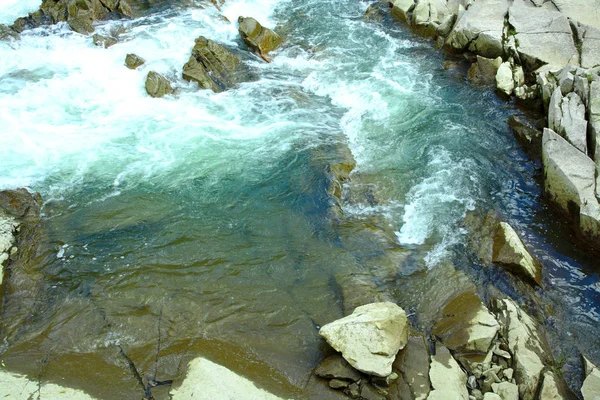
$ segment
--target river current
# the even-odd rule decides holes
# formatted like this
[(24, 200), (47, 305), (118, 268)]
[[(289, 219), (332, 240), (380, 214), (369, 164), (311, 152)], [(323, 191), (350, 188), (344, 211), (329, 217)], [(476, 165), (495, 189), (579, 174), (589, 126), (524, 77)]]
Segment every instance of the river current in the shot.
[[(133, 398), (140, 395), (139, 385), (118, 353), (124, 352), (148, 382), (180, 378), (190, 357), (202, 354), (244, 374), (283, 396), (321, 399), (321, 390), (307, 381), (311, 370), (324, 355), (317, 327), (344, 315), (338, 278), (382, 267), (388, 271), (385, 280), (373, 275), (375, 289), (392, 295), (407, 310), (415, 309), (428, 289), (424, 276), (450, 261), (483, 286), (493, 283), (509, 296), (517, 296), (500, 274), (479, 265), (467, 248), (463, 219), (472, 210), (495, 210), (517, 230), (544, 267), (544, 283), (539, 292), (547, 309), (546, 327), (551, 331), (557, 357), (576, 362), (576, 347), (600, 362), (600, 292), (598, 263), (541, 200), (540, 165), (528, 159), (507, 127), (507, 118), (519, 111), (486, 88), (473, 87), (461, 74), (443, 68), (444, 57), (429, 41), (414, 36), (399, 22), (363, 19), (367, 1), (227, 0), (221, 10), (209, 7), (155, 7), (142, 19), (98, 23), (97, 32), (118, 34), (121, 42), (107, 49), (94, 46), (91, 39), (60, 24), (24, 32), (18, 42), (0, 42), (0, 149), (0, 189), (23, 187), (42, 193), (49, 245), (39, 272), (43, 279), (32, 316), (8, 315), (27, 322), (10, 328), (0, 351), (7, 370), (77, 386), (100, 398)], [(179, 76), (196, 38), (201, 35), (246, 53), (235, 23), (239, 15), (253, 17), (286, 37), (270, 64), (248, 53), (244, 61), (257, 77), (223, 93), (200, 91)], [(348, 146), (357, 162), (346, 188), (343, 228), (332, 228), (326, 184), (327, 166)], [(173, 81), (177, 94), (160, 99), (148, 97), (143, 86), (149, 70), (158, 71)], [(40, 6), (38, 1), (0, 1), (0, 23), (8, 24)], [(390, 257), (384, 245), (361, 233), (373, 224), (385, 231), (398, 257)], [(147, 63), (133, 72), (123, 65), (126, 53), (139, 54)], [(411, 286), (410, 296), (397, 288)]]

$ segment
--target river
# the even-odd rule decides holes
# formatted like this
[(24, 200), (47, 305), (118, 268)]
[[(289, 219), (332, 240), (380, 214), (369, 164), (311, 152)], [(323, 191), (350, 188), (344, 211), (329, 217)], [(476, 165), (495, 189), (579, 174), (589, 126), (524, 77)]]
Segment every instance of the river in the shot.
[[(488, 89), (471, 86), (461, 74), (443, 68), (444, 56), (429, 41), (414, 36), (399, 22), (362, 19), (368, 3), (354, 0), (227, 0), (221, 11), (232, 22), (240, 15), (253, 17), (284, 35), (285, 43), (269, 64), (246, 52), (235, 25), (222, 18), (216, 8), (155, 7), (144, 18), (99, 23), (98, 32), (119, 33), (120, 43), (107, 49), (94, 46), (91, 39), (60, 24), (24, 32), (19, 42), (0, 42), (0, 149), (0, 189), (26, 187), (42, 193), (49, 244), (38, 271), (42, 283), (29, 295), (36, 297), (36, 309), (5, 308), (3, 318), (12, 320), (0, 351), (6, 369), (84, 389), (98, 398), (137, 398), (141, 390), (121, 352), (135, 365), (144, 381), (160, 382), (180, 378), (190, 357), (204, 355), (240, 372), (281, 395), (296, 398), (320, 398), (321, 388), (309, 382), (310, 371), (324, 355), (318, 327), (344, 315), (341, 281), (354, 274), (366, 275), (378, 293), (392, 296), (406, 310), (416, 310), (428, 289), (426, 275), (450, 261), (483, 287), (493, 284), (508, 296), (519, 297), (502, 273), (479, 264), (468, 249), (463, 218), (473, 210), (495, 210), (512, 225), (544, 266), (544, 283), (539, 290), (557, 358), (576, 364), (578, 347), (600, 362), (600, 292), (598, 263), (541, 200), (540, 165), (528, 159), (505, 123), (518, 110)], [(179, 76), (196, 38), (201, 35), (238, 50), (257, 78), (225, 92), (200, 91)], [(345, 190), (342, 223), (332, 222), (332, 196), (327, 193), (327, 171), (349, 147), (357, 163)], [(158, 71), (173, 81), (177, 94), (159, 99), (148, 97), (143, 86), (149, 70)], [(0, 24), (38, 8), (39, 1), (3, 1)], [(123, 63), (127, 53), (138, 53), (147, 63), (138, 70), (128, 70)], [(152, 393), (162, 399), (159, 388)]]

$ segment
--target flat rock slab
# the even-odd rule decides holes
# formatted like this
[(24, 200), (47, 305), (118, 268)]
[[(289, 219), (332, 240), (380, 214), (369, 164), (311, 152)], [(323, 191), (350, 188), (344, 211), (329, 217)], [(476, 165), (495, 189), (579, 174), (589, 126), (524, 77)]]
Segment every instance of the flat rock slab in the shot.
[(495, 58), (503, 55), (503, 48), (502, 41), (505, 18), (509, 5), (507, 0), (480, 0), (473, 3), (458, 20), (449, 35), (446, 41), (446, 45), (458, 50), (468, 50), (487, 58)]
[(187, 374), (181, 385), (170, 392), (172, 400), (210, 399), (215, 400), (247, 399), (260, 400), (281, 400), (281, 398), (255, 386), (251, 381), (218, 364), (212, 362), (204, 358), (200, 357), (191, 361), (189, 365)]
[(571, 28), (567, 17), (559, 12), (537, 7), (531, 7), (523, 0), (515, 0), (509, 11), (509, 22), (516, 32), (517, 49), (520, 55), (532, 70), (544, 64), (548, 64), (561, 67), (567, 65), (579, 65), (579, 54), (576, 48)]
[(323, 326), (319, 332), (334, 349), (342, 353), (343, 357), (356, 369), (365, 373), (382, 377), (388, 376), (392, 371), (392, 364), (399, 350), (405, 347), (408, 340), (408, 321), (405, 311), (396, 304), (389, 302), (382, 302), (364, 305), (356, 308), (352, 314)]

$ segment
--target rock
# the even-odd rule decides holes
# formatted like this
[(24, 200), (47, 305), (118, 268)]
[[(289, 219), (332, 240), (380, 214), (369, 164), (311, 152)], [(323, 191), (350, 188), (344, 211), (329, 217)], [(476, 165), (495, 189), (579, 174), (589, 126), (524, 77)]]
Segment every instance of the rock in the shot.
[(590, 83), (589, 94), (588, 112), (589, 118), (589, 128), (591, 147), (591, 152), (595, 161), (596, 165), (600, 165), (600, 81), (596, 80)]
[(542, 156), (544, 168), (544, 185), (545, 191), (551, 202), (555, 204), (574, 220), (580, 233), (595, 245), (600, 244), (600, 206), (595, 195), (596, 179), (596, 166), (592, 160), (550, 129), (544, 129), (542, 149)]
[(3, 282), (4, 272), (4, 268), (7, 264), (12, 250), (16, 242), (16, 231), (19, 225), (15, 218), (9, 216), (5, 216), (3, 212), (0, 209), (0, 286)]
[(106, 48), (110, 47), (118, 43), (117, 39), (112, 37), (96, 34), (94, 34), (92, 39), (93, 39), (94, 46), (95, 45), (101, 47)]
[(387, 13), (387, 8), (389, 8), (389, 3), (384, 0), (380, 0), (371, 4), (367, 9), (362, 17), (368, 20), (380, 21), (384, 18)]
[(551, 371), (547, 371), (543, 376), (543, 380), (540, 392), (539, 398), (542, 400), (575, 400), (576, 398), (569, 390), (563, 380)]
[(579, 55), (575, 45), (568, 18), (559, 12), (537, 7), (530, 7), (525, 0), (515, 0), (509, 9), (509, 22), (516, 32), (515, 37), (520, 58), (525, 62), (529, 70), (535, 70), (543, 64), (549, 64), (561, 67), (567, 65), (579, 65)]
[(187, 374), (185, 378), (178, 387), (174, 387), (170, 392), (171, 399), (176, 400), (204, 398), (214, 400), (225, 400), (234, 398), (238, 399), (277, 400), (281, 398), (256, 387), (252, 382), (245, 378), (222, 366), (212, 362), (204, 358), (200, 357), (191, 361), (188, 366)]
[(17, 40), (20, 38), (20, 34), (11, 28), (3, 24), (0, 24), (0, 41)]
[(145, 63), (144, 59), (134, 54), (131, 54), (131, 53), (126, 55), (125, 61), (125, 65), (130, 69), (137, 69), (137, 68)]
[(597, 400), (600, 393), (600, 370), (586, 358), (583, 356), (585, 378), (583, 384), (581, 388), (581, 392), (584, 400)]
[(413, 12), (412, 21), (413, 28), (421, 35), (427, 37), (434, 37), (437, 29), (440, 25), (447, 17), (452, 15), (452, 14), (446, 5), (446, 1), (440, 0), (418, 0)]
[(508, 9), (508, 0), (478, 0), (472, 4), (458, 19), (454, 27), (448, 36), (446, 42), (446, 46), (456, 50), (468, 50), (476, 54), (489, 58), (495, 58), (503, 55), (503, 35), (505, 16)]
[(508, 368), (503, 371), (503, 373), (504, 377), (509, 381), (511, 381), (513, 378), (514, 371), (512, 368)]
[(595, 27), (595, 28), (600, 29), (600, 22), (597, 15), (599, 5), (598, 0), (569, 0), (555, 3), (557, 4), (561, 12), (572, 20)]
[(197, 38), (189, 61), (184, 65), (182, 75), (185, 80), (197, 82), (200, 89), (210, 89), (216, 92), (220, 92), (229, 88), (234, 87), (239, 80), (239, 74), (240, 60), (227, 49), (213, 41), (201, 36)]
[(114, 1), (88, 0), (43, 0), (39, 10), (15, 21), (13, 28), (20, 32), (24, 30), (48, 24), (55, 24), (59, 22), (67, 22), (72, 29), (77, 32), (83, 34), (88, 34), (94, 31), (93, 22), (97, 20), (104, 20), (116, 17), (133, 17), (133, 10), (126, 0)]
[(562, 92), (560, 87), (556, 87), (550, 99), (548, 107), (548, 128), (556, 132), (559, 131), (561, 123), (562, 117), (562, 99), (563, 101)]
[(499, 227), (494, 238), (493, 257), (492, 261), (501, 264), (516, 275), (521, 276), (535, 284), (540, 285), (542, 280), (541, 267), (540, 263), (532, 257), (525, 247), (519, 236), (510, 225), (504, 222), (500, 222)]
[(147, 92), (150, 96), (155, 98), (159, 98), (172, 93), (173, 91), (170, 82), (164, 77), (158, 73), (151, 71), (147, 75), (145, 86)]
[[(495, 301), (495, 311), (501, 326), (501, 334), (507, 340), (509, 349), (513, 356), (513, 363), (519, 387), (517, 397), (526, 400), (534, 400), (544, 366), (551, 357), (548, 345), (538, 325), (510, 299), (504, 299)], [(508, 389), (508, 385), (501, 386)], [(512, 389), (508, 392), (512, 394)]]
[(554, 75), (552, 73), (553, 67), (548, 66), (544, 66), (536, 71), (536, 78), (537, 84), (540, 89), (541, 94), (544, 107), (544, 110), (548, 110), (550, 99), (557, 85)]
[(483, 400), (504, 400), (497, 394), (492, 392), (488, 392), (483, 396)]
[(519, 390), (516, 384), (506, 382), (498, 383), (492, 385), (494, 393), (498, 394), (502, 400), (519, 400)]
[(483, 84), (491, 84), (495, 83), (496, 79), (496, 75), (499, 68), (502, 63), (502, 58), (498, 57), (494, 59), (485, 58), (478, 55), (477, 58), (477, 62), (472, 64), (472, 65), (468, 72), (468, 76), (470, 80), (474, 83)]
[(399, 350), (405, 347), (408, 340), (408, 322), (405, 311), (395, 304), (390, 302), (368, 304), (357, 308), (348, 316), (330, 323), (322, 327), (319, 332), (333, 348), (342, 353), (343, 357), (356, 369), (365, 373), (382, 377), (388, 376), (392, 371), (392, 364)]
[[(406, 346), (398, 354), (393, 364), (393, 370), (398, 372), (399, 379), (391, 383), (390, 388), (390, 394), (392, 399), (403, 399), (409, 397), (415, 400), (424, 400), (428, 397), (430, 389), (429, 372), (429, 363), (430, 361), (425, 338), (421, 337), (410, 336)], [(402, 395), (402, 387), (405, 387), (407, 394)]]
[(512, 129), (515, 136), (521, 145), (532, 159), (541, 159), (542, 134), (542, 130), (545, 124), (544, 120), (532, 121), (525, 116), (519, 115), (514, 115), (509, 118), (508, 124)]
[(570, 143), (585, 154), (587, 154), (587, 122), (585, 118), (585, 108), (579, 96), (576, 93), (572, 92), (562, 99), (560, 106), (561, 109), (559, 114), (561, 117), (559, 122), (556, 126), (556, 117), (553, 125), (555, 126), (556, 132), (565, 138)]
[(0, 398), (5, 399), (10, 399), (21, 400), (39, 398), (62, 400), (93, 400), (95, 399), (82, 391), (57, 385), (52, 383), (46, 382), (42, 383), (37, 381), (30, 380), (26, 376), (10, 373), (0, 370)]
[(348, 395), (350, 398), (357, 399), (361, 397), (361, 389), (358, 383), (351, 383), (344, 391), (344, 393)]
[(494, 317), (482, 303), (475, 291), (466, 291), (461, 294), (450, 301), (443, 309), (440, 317), (433, 327), (432, 333), (440, 338), (445, 345), (450, 349), (457, 352), (471, 353), (474, 352), (486, 354), (499, 329), (499, 325)]
[(361, 399), (370, 400), (385, 400), (385, 395), (380, 394), (374, 387), (366, 383), (364, 383), (361, 387), (361, 391), (360, 393)]
[(525, 75), (522, 66), (518, 65), (516, 65), (513, 69), (513, 80), (515, 84), (516, 87), (520, 87), (524, 85), (525, 83)]
[(582, 24), (577, 24), (577, 31), (581, 45), (581, 66), (584, 68), (591, 68), (600, 65), (600, 29)]
[(349, 385), (351, 383), (345, 380), (337, 379), (331, 379), (329, 382), (329, 387), (336, 390), (343, 389), (347, 388)]
[(253, 18), (247, 18), (239, 16), (238, 20), (239, 28), (238, 28), (240, 35), (247, 46), (252, 49), (258, 52), (260, 56), (264, 58), (266, 54), (276, 49), (282, 42), (281, 37), (273, 31), (264, 27)]
[(331, 379), (335, 378), (340, 379), (354, 381), (354, 382), (360, 380), (362, 376), (358, 371), (351, 367), (345, 359), (340, 354), (336, 354), (328, 357), (319, 364), (315, 370), (315, 375), (325, 378)]
[(408, 15), (415, 7), (415, 0), (391, 0), (390, 4), (392, 5), (392, 15), (400, 19), (405, 22), (408, 22)]
[(466, 386), (467, 376), (452, 356), (447, 348), (438, 344), (436, 347), (436, 354), (431, 356), (430, 375), (430, 379), (433, 390), (429, 394), (428, 399), (444, 399), (448, 400), (455, 399), (467, 400), (469, 396)]
[(496, 88), (507, 95), (511, 95), (514, 89), (515, 85), (513, 79), (513, 74), (510, 62), (503, 62), (499, 67), (496, 76)]

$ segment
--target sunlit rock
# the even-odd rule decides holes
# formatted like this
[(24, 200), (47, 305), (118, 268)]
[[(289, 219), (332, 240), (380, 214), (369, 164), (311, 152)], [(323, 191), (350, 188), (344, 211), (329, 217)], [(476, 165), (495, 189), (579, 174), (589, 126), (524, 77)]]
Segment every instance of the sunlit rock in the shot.
[(504, 222), (500, 222), (494, 240), (493, 256), (492, 261), (503, 265), (512, 272), (522, 277), (539, 285), (542, 279), (541, 266), (538, 261), (534, 259), (525, 247), (519, 236), (510, 225)]
[(245, 17), (239, 17), (238, 22), (239, 26), (238, 30), (245, 44), (250, 48), (256, 51), (260, 56), (264, 58), (266, 54), (276, 49), (283, 42), (280, 36), (272, 30), (262, 26), (258, 21), (253, 18)]
[(125, 63), (125, 65), (130, 69), (136, 69), (145, 63), (145, 60), (141, 57), (135, 54), (126, 54)]
[(165, 77), (158, 73), (153, 71), (150, 71), (147, 76), (145, 84), (145, 88), (147, 93), (152, 97), (158, 98), (172, 93), (173, 90), (169, 81)]
[(585, 379), (584, 380), (581, 390), (584, 400), (594, 400), (598, 399), (598, 394), (600, 394), (600, 370), (586, 358), (584, 356), (583, 358)]
[(452, 356), (447, 348), (439, 344), (436, 347), (436, 354), (431, 356), (431, 361), (429, 374), (431, 383), (433, 389), (429, 394), (427, 400), (469, 400), (467, 388), (467, 376), (456, 361)]
[(92, 400), (95, 399), (82, 391), (57, 385), (56, 384), (47, 382), (39, 383), (22, 375), (14, 374), (0, 370), (0, 398), (5, 399), (19, 400), (38, 399), (75, 400)]
[(394, 303), (387, 302), (369, 304), (356, 308), (352, 314), (348, 316), (330, 323), (322, 327), (319, 332), (333, 348), (342, 353), (343, 357), (356, 369), (365, 373), (382, 377), (390, 375), (392, 371), (392, 364), (399, 350), (405, 346), (408, 340), (408, 321), (405, 311)]

